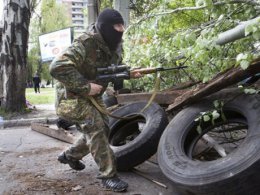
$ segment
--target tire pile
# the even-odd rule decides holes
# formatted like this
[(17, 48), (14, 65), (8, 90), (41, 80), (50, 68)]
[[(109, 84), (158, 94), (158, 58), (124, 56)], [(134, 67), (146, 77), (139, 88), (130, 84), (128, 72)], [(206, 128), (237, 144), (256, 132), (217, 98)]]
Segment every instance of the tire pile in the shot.
[[(148, 159), (157, 152), (159, 165), (165, 176), (171, 180), (173, 185), (180, 191), (180, 194), (211, 195), (226, 194), (243, 195), (247, 194), (253, 195), (260, 194), (260, 94), (250, 94), (238, 93), (230, 98), (230, 91), (226, 91), (218, 93), (182, 110), (168, 123), (167, 116), (164, 110), (158, 105), (155, 102), (141, 113), (147, 102), (139, 102), (127, 105), (116, 110), (113, 114), (118, 116), (127, 117), (131, 116), (133, 118), (124, 120), (111, 118), (110, 123), (111, 132), (109, 139), (111, 146), (115, 153), (119, 170), (128, 170)], [(215, 109), (212, 102), (217, 99), (225, 102), (219, 111), (219, 117), (212, 119), (202, 120), (198, 120), (202, 115)]]

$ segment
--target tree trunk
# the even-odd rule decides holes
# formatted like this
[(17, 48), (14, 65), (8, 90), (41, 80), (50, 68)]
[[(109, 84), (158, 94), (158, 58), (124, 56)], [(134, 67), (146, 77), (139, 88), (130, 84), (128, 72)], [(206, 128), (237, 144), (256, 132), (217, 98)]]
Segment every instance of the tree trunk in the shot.
[(114, 3), (114, 8), (120, 12), (123, 18), (125, 23), (125, 27), (128, 27), (130, 20), (130, 10), (129, 8), (130, 0), (115, 0)]
[(30, 0), (4, 0), (4, 23), (1, 48), (0, 63), (1, 70), (3, 74), (2, 82), (3, 86), (3, 99), (1, 105), (6, 111), (10, 111), (12, 112), (17, 111), (21, 111), (25, 106), (26, 73), (27, 51), (28, 46), (29, 26), (31, 14), (30, 7)]

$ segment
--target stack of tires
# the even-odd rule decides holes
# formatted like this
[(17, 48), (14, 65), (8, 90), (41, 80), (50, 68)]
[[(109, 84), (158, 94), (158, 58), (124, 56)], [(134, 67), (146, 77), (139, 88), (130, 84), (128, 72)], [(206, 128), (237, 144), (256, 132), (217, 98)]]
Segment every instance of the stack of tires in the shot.
[[(139, 102), (127, 105), (116, 110), (113, 114), (122, 117), (128, 117), (124, 119), (110, 118), (110, 124), (111, 132), (109, 138), (111, 146), (115, 153), (117, 161), (118, 169), (122, 171), (128, 170), (148, 159), (157, 152), (159, 165), (164, 175), (172, 181), (173, 186), (179, 190), (180, 194), (211, 195), (225, 194), (228, 195), (255, 195), (260, 194), (260, 94), (249, 95), (231, 90), (224, 90), (182, 110), (168, 123), (166, 114), (162, 108), (153, 102), (147, 109), (143, 110), (147, 102)], [(225, 102), (216, 113), (213, 101), (216, 99)], [(212, 116), (215, 112), (214, 118), (210, 118), (207, 114)]]

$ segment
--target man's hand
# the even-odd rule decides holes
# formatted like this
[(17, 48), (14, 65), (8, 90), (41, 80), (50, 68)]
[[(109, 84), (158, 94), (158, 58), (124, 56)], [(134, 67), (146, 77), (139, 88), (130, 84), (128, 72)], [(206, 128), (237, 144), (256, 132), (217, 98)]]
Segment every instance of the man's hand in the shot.
[(143, 73), (142, 75), (139, 71), (138, 73), (138, 68), (137, 70), (131, 71), (130, 74), (130, 78), (135, 78), (133, 79), (138, 78), (139, 78), (143, 77)]
[(103, 86), (93, 83), (89, 83), (90, 85), (90, 91), (88, 95), (92, 96), (100, 94), (103, 88)]

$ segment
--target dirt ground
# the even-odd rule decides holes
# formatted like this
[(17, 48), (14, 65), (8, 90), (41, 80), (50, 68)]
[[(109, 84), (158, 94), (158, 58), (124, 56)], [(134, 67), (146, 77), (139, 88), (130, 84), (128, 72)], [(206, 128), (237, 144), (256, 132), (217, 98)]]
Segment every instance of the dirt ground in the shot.
[[(105, 195), (118, 194), (113, 192), (104, 190), (100, 184), (100, 180), (96, 179), (98, 171), (97, 166), (90, 155), (86, 156), (83, 160), (87, 168), (80, 172), (72, 170), (68, 165), (61, 164), (57, 160), (57, 155), (70, 145), (50, 137), (31, 130), (30, 126), (23, 127), (13, 127), (0, 130), (0, 194), (7, 195), (26, 195), (67, 194)], [(169, 180), (162, 174), (156, 161), (156, 156), (135, 168), (135, 171), (123, 172), (118, 174), (122, 179), (129, 183), (129, 190), (123, 194), (136, 195), (179, 195)], [(50, 117), (55, 117), (54, 107), (45, 105), (22, 118), (36, 118), (41, 116)]]

